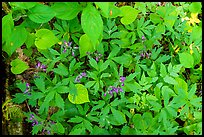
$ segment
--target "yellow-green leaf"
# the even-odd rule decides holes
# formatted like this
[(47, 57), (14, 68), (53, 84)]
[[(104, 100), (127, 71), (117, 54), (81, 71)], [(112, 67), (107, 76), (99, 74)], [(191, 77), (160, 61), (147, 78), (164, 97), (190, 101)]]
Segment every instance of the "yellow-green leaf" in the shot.
[(121, 19), (121, 23), (125, 25), (131, 24), (133, 21), (134, 23), (134, 21), (136, 18), (139, 12), (139, 11), (135, 9), (130, 6), (123, 6), (120, 8), (122, 12), (122, 16), (123, 16)]
[(84, 104), (82, 103), (91, 102), (89, 101), (88, 92), (84, 85), (80, 84), (76, 84), (75, 86), (77, 89), (77, 94), (76, 95), (72, 94), (69, 93), (68, 98), (71, 103), (76, 104)]

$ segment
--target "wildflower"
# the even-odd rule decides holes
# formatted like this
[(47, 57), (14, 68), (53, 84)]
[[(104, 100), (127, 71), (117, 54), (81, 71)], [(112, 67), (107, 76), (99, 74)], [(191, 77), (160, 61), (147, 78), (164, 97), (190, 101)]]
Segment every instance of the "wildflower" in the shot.
[(74, 57), (75, 56), (74, 49), (72, 52), (72, 56)]
[(87, 75), (85, 74), (87, 73), (83, 72), (80, 74), (85, 77)]
[(50, 131), (48, 129), (47, 134), (50, 134)]
[(143, 41), (146, 40), (146, 39), (143, 35), (142, 38)]
[(194, 27), (195, 23), (200, 23), (200, 21), (197, 17), (198, 13), (191, 13), (191, 17), (187, 23), (192, 24)]
[(82, 73), (78, 75), (75, 79), (75, 83), (79, 83), (80, 81), (80, 79), (83, 79), (81, 78), (86, 77), (86, 73), (84, 72), (82, 72)]
[(124, 82), (126, 78), (122, 76), (120, 78), (120, 82)]
[(42, 64), (39, 62), (38, 62), (36, 66), (37, 69), (42, 70), (45, 72), (46, 72), (46, 66)]
[(31, 93), (29, 92), (30, 88), (30, 84), (28, 83), (26, 83), (26, 90), (22, 93), (26, 94), (26, 92), (28, 96), (29, 95), (30, 97)]

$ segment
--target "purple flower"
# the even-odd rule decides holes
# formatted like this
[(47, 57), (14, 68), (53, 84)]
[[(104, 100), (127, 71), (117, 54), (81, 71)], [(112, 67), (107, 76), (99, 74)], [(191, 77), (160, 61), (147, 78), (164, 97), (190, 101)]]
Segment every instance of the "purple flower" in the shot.
[(42, 64), (40, 68), (43, 69), (47, 68), (46, 67), (46, 66)]
[(82, 72), (81, 74), (84, 78), (86, 76), (86, 72)]
[(64, 54), (67, 50), (66, 47), (63, 51)]
[(30, 87), (29, 83), (26, 83), (26, 87), (29, 88)]
[(139, 55), (143, 58), (145, 55), (142, 53)]
[(123, 83), (126, 78), (122, 76), (120, 78), (120, 82), (122, 82)]
[(123, 92), (122, 88), (119, 88), (119, 91), (122, 92)]
[(143, 40), (147, 39), (143, 36), (142, 35), (142, 40)]
[(72, 42), (68, 42), (68, 46), (71, 47)]
[(48, 129), (47, 134), (50, 134), (50, 131)]
[(74, 58), (75, 54), (74, 51), (72, 51), (72, 55)]
[(104, 93), (104, 97), (105, 96), (108, 94)]
[(40, 68), (41, 65), (39, 61), (36, 66), (36, 68)]

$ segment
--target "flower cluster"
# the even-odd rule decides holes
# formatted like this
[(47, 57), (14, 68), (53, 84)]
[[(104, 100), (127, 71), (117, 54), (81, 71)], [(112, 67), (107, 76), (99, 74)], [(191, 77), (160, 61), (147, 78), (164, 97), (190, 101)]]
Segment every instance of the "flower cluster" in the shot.
[(96, 51), (93, 53), (87, 52), (87, 55), (91, 55), (94, 59), (95, 58), (96, 61), (98, 62), (101, 58), (103, 55), (97, 51)]
[(26, 91), (25, 89), (24, 94), (26, 94), (30, 96), (32, 94), (28, 91), (30, 91), (30, 84), (28, 83), (26, 83)]
[(75, 55), (75, 50), (80, 48), (78, 46), (74, 47), (70, 46), (72, 45), (72, 42), (66, 42), (64, 39), (63, 45), (62, 45), (64, 49), (63, 52), (64, 54), (66, 52), (68, 48), (71, 50), (73, 58)]
[(75, 83), (79, 83), (82, 78), (85, 77), (86, 77), (86, 72), (83, 72), (79, 74), (75, 79)]
[(31, 118), (30, 116), (29, 120), (32, 120), (32, 126), (36, 125), (40, 124), (39, 123), (35, 118), (33, 114), (30, 114)]
[[(112, 97), (114, 92), (117, 94), (120, 92), (118, 91), (123, 92), (122, 88), (119, 86), (110, 86), (109, 89), (108, 94), (110, 94)], [(121, 75), (120, 80), (121, 86), (124, 86), (124, 82), (126, 78), (122, 76)], [(104, 93), (104, 96), (108, 95), (107, 94), (108, 93)]]
[(40, 70), (44, 70), (42, 71), (46, 72), (46, 66), (42, 64), (39, 62), (38, 62), (36, 66), (36, 69)]
[(151, 54), (152, 53), (145, 52), (143, 51), (140, 55), (140, 56), (142, 59), (145, 58), (149, 58)]

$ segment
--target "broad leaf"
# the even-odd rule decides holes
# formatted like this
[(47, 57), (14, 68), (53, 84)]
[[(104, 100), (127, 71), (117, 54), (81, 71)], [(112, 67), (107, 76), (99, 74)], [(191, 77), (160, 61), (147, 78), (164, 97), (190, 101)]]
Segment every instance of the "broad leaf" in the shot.
[(192, 68), (194, 64), (194, 59), (192, 55), (186, 52), (182, 52), (184, 53), (179, 53), (179, 59), (181, 64), (186, 68)]
[(83, 9), (81, 17), (81, 24), (82, 28), (86, 34), (87, 34), (91, 41), (94, 46), (96, 46), (97, 42), (97, 40), (98, 40), (101, 35), (102, 37), (103, 31), (103, 22), (99, 12), (98, 11), (91, 3), (88, 3), (87, 7), (84, 9)]
[(23, 61), (17, 58), (17, 59), (14, 60), (10, 63), (11, 67), (11, 72), (14, 74), (20, 74), (29, 68), (29, 66)]
[(121, 23), (125, 25), (131, 24), (136, 18), (139, 12), (139, 11), (135, 9), (130, 6), (123, 6), (119, 9), (123, 12), (122, 13)]
[(28, 16), (30, 19), (31, 20), (34, 22), (39, 23), (45, 23), (49, 21), (55, 16), (55, 12), (51, 9), (51, 7), (41, 4), (39, 4), (35, 6), (34, 7), (29, 9)]
[(69, 93), (68, 98), (71, 103), (76, 104), (82, 104), (87, 102), (91, 102), (89, 101), (88, 92), (84, 85), (80, 84), (77, 84), (75, 85), (77, 90), (77, 95), (76, 95)]
[(42, 49), (47, 49), (51, 47), (59, 41), (57, 37), (55, 36), (53, 32), (47, 29), (41, 29), (37, 31), (35, 35), (36, 35), (35, 44), (37, 48)]
[(81, 36), (79, 40), (79, 46), (80, 58), (81, 58), (87, 55), (87, 52), (93, 52), (94, 50), (95, 49), (93, 44), (92, 44), (90, 39), (87, 34), (85, 34)]
[(51, 7), (56, 14), (56, 17), (63, 20), (70, 20), (74, 19), (81, 10), (81, 9), (80, 5), (76, 2), (56, 2), (51, 6), (53, 7)]

